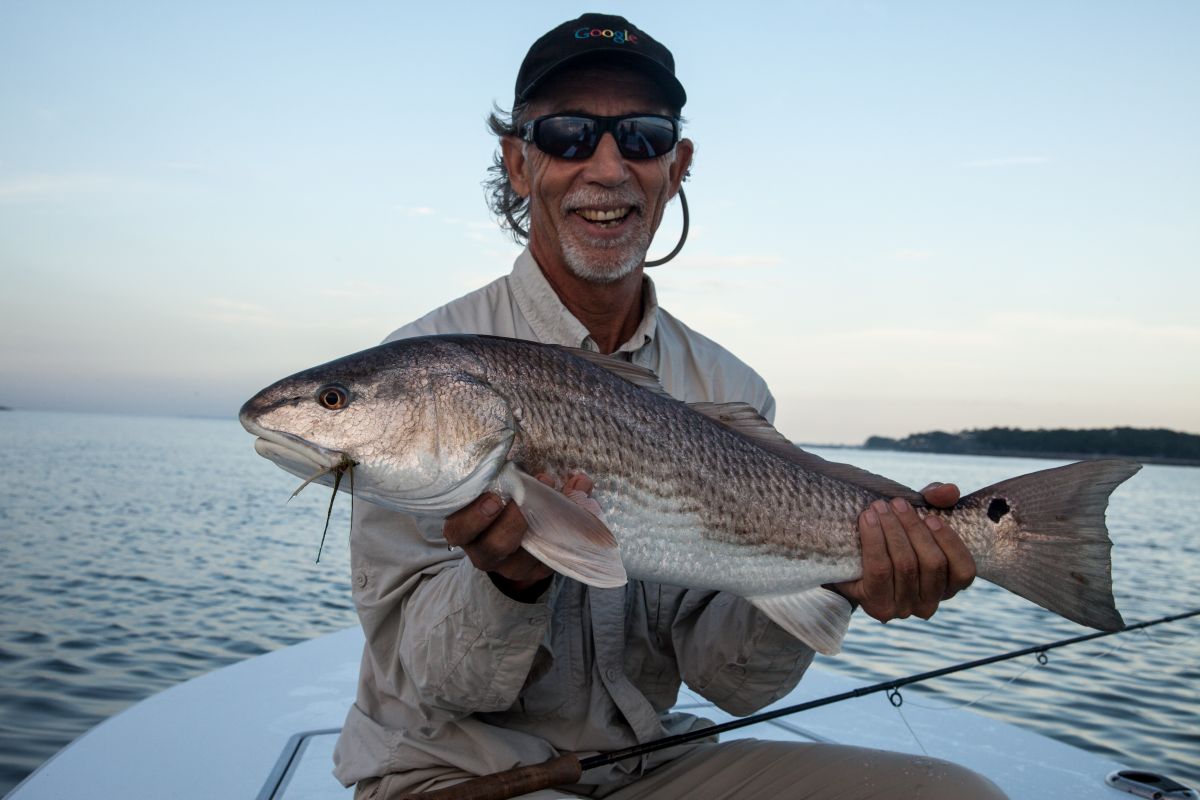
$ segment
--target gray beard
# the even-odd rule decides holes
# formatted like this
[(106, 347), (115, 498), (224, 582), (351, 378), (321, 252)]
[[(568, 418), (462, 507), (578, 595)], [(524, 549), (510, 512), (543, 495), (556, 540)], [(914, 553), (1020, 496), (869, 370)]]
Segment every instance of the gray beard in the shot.
[(573, 241), (563, 241), (562, 246), (565, 265), (570, 273), (581, 280), (601, 284), (615, 283), (633, 273), (644, 261), (649, 243), (634, 242), (624, 243), (607, 249), (612, 253), (605, 253), (605, 257), (599, 260), (595, 256), (595, 249), (583, 247)]
[[(631, 274), (644, 262), (652, 238), (646, 220), (640, 216), (635, 220), (636, 226), (619, 240), (598, 244), (563, 236), (560, 242), (565, 264), (570, 273), (581, 280), (599, 284), (609, 284), (617, 282)], [(564, 213), (569, 208), (592, 205), (599, 206), (609, 202), (644, 207), (643, 197), (627, 188), (614, 191), (591, 189), (576, 190), (564, 199)]]

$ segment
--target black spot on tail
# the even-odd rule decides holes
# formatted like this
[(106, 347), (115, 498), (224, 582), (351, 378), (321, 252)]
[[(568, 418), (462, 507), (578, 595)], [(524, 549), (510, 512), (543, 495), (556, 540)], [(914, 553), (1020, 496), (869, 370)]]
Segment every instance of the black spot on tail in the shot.
[(990, 503), (987, 510), (987, 516), (995, 523), (999, 523), (1002, 517), (1010, 511), (1010, 507), (1004, 498), (994, 498)]

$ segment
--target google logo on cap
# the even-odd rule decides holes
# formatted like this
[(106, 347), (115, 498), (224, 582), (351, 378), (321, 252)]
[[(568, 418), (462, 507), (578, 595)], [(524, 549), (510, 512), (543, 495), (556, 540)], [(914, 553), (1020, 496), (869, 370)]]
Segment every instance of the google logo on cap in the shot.
[(610, 29), (599, 29), (595, 28), (589, 29), (585, 27), (576, 30), (574, 36), (578, 39), (586, 39), (592, 37), (610, 38), (617, 44), (623, 44), (627, 42), (632, 44), (637, 42), (637, 36), (626, 31), (614, 31)]

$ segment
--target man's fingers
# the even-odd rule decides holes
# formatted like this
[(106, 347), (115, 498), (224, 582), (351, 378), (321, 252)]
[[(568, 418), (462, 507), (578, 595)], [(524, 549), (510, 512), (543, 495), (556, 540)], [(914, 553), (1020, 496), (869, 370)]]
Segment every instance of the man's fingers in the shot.
[[(553, 572), (522, 548), (521, 544), (529, 527), (516, 503), (505, 503), (495, 493), (486, 493), (467, 506), (450, 515), (443, 524), (443, 536), (451, 546), (461, 547), (473, 566), (483, 571), (499, 575), (518, 584), (524, 584), (550, 576)], [(575, 473), (569, 477), (562, 488), (570, 497), (593, 513), (599, 515), (599, 506), (588, 496), (594, 487), (591, 479), (585, 473)], [(548, 486), (556, 487), (559, 483), (555, 476), (548, 473), (540, 473), (535, 478)]]
[(860, 582), (861, 590), (860, 601), (865, 611), (873, 617), (885, 622), (895, 617), (895, 606), (893, 564), (888, 552), (885, 534), (877, 510), (871, 506), (859, 515), (859, 529), (862, 546), (862, 558), (863, 574)]
[(443, 526), (443, 535), (449, 545), (460, 547), (470, 543), (493, 523), (506, 506), (498, 495), (489, 492), (482, 495), (473, 502), (447, 517)]
[(909, 542), (918, 561), (918, 578), (919, 596), (912, 612), (924, 619), (929, 619), (936, 611), (947, 590), (948, 572), (948, 559), (935, 539), (924, 521), (906, 501), (898, 499), (891, 502), (894, 513), (903, 526)]
[(581, 491), (590, 496), (594, 488), (594, 484), (591, 478), (585, 472), (575, 472), (570, 474), (564, 486), (564, 492), (575, 491)]
[(486, 571), (493, 571), (518, 551), (527, 528), (523, 515), (515, 503), (504, 504), (498, 495), (486, 492), (472, 503), (447, 517), (443, 526), (443, 535), (450, 546), (461, 547), (476, 568)]
[(538, 560), (522, 547), (518, 549), (496, 564), (489, 572), (495, 573), (514, 581), (525, 583), (542, 579), (551, 575), (553, 571)]
[[(974, 560), (960, 538), (944, 520), (932, 514), (922, 518), (908, 501), (897, 497), (891, 501), (876, 500), (858, 516), (858, 527), (862, 548), (863, 573), (860, 580), (836, 585), (839, 593), (858, 601), (869, 615), (883, 622), (915, 614), (927, 620), (935, 613), (939, 604), (967, 586), (976, 577)], [(940, 484), (925, 488), (925, 495), (952, 504), (958, 499), (958, 487)]]
[(929, 516), (924, 520), (939, 547), (947, 559), (947, 578), (945, 591), (942, 599), (948, 599), (971, 584), (976, 576), (976, 565), (973, 557), (956, 532), (939, 517)]
[(521, 542), (527, 530), (526, 521), (515, 503), (508, 503), (486, 530), (474, 538), (471, 542), (461, 545), (464, 552), (478, 569), (486, 571), (494, 571), (507, 559), (520, 549)]
[(893, 512), (891, 503), (879, 499), (871, 505), (879, 516), (893, 570), (893, 588), (896, 606), (895, 617), (906, 618), (912, 614), (918, 603), (920, 595), (920, 565), (901, 521)]
[(934, 482), (922, 489), (921, 493), (926, 502), (933, 507), (947, 509), (953, 507), (961, 497), (958, 487), (954, 484), (949, 484)]

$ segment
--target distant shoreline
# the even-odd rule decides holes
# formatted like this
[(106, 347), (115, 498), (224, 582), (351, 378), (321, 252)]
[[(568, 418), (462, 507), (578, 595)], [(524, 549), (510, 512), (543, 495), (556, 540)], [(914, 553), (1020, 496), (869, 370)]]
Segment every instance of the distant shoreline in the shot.
[(1200, 466), (1200, 436), (1163, 429), (1110, 428), (1106, 429), (1049, 429), (1027, 430), (1012, 428), (971, 429), (955, 433), (936, 431), (915, 434), (899, 439), (877, 436), (868, 437), (863, 449), (984, 456), (1080, 460), (1104, 458), (1125, 458), (1148, 464), (1180, 466)]
[(1200, 459), (1173, 458), (1153, 456), (1143, 456), (1107, 453), (1065, 453), (1034, 451), (990, 451), (986, 450), (972, 451), (916, 451), (899, 448), (848, 446), (844, 445), (839, 447), (896, 452), (926, 452), (931, 454), (1026, 458), (1036, 458), (1053, 460), (1077, 461), (1110, 458), (1127, 459), (1141, 463), (1174, 466), (1200, 466)]

